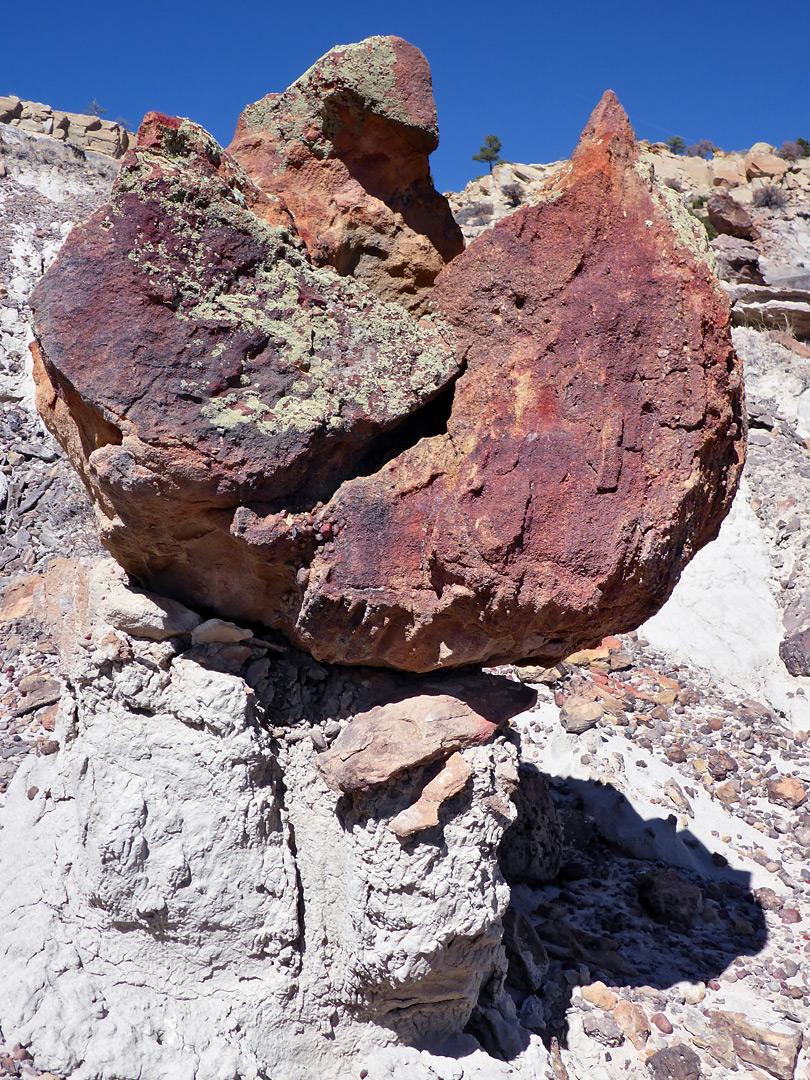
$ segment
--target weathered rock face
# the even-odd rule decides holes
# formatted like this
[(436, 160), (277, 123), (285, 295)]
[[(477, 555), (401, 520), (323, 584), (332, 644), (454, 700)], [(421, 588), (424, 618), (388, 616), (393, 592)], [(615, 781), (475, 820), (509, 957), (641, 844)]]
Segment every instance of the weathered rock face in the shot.
[(333, 48), (283, 94), (271, 94), (244, 109), (229, 151), (264, 192), (283, 196), (315, 265), (329, 265), (364, 282), (383, 299), (398, 302), (410, 310), (424, 311), (435, 276), (464, 246), (460, 230), (453, 219), (446, 199), (435, 191), (429, 175), (428, 155), (438, 146), (438, 126), (428, 63), (418, 49), (397, 37), (372, 37), (358, 44)]
[(752, 242), (722, 234), (711, 240), (711, 247), (717, 259), (719, 276), (723, 280), (735, 283), (742, 283), (764, 285), (765, 281), (759, 263), (760, 253)]
[[(329, 789), (320, 774), (315, 743), (395, 690), (402, 711), (425, 690), (424, 680), (389, 673), (325, 671), (304, 655), (275, 652), (263, 642), (193, 646), (188, 634), (159, 642), (130, 637), (99, 617), (93, 606), (108, 565), (57, 559), (37, 589), (33, 608), (45, 632), (57, 637), (65, 683), (56, 733), (58, 753), (32, 760), (14, 778), (0, 836), (0, 954), (4, 968), (0, 1018), (4, 1037), (31, 1047), (43, 1068), (98, 1080), (129, 1076), (158, 1080), (168, 1075), (253, 1078), (283, 1073), (293, 1080), (357, 1076), (359, 1056), (400, 1040), (405, 1045), (459, 1031), (470, 1015), (483, 982), (500, 969), (501, 918), (509, 893), (497, 867), (497, 843), (515, 812), (509, 798), (517, 779), (514, 747), (500, 739), (456, 751), (447, 766), (464, 781), (439, 802), (435, 821), (414, 834), (396, 824), (431, 788), (432, 771), (415, 763), (392, 784), (340, 795)], [(460, 692), (488, 698), (487, 680), (501, 684), (496, 711), (503, 717), (520, 709), (525, 692), (507, 681), (481, 675)], [(453, 711), (465, 710), (464, 700), (451, 698)]]
[(75, 462), (96, 502), (104, 543), (140, 582), (222, 615), (274, 625), (319, 659), (425, 671), (444, 666), (558, 656), (644, 621), (665, 601), (690, 555), (715, 535), (736, 488), (744, 451), (740, 369), (730, 344), (727, 302), (713, 277), (698, 227), (640, 163), (628, 120), (610, 92), (593, 116), (570, 166), (543, 200), (506, 218), (443, 271), (431, 295), (441, 318), (416, 319), (328, 268), (315, 269), (292, 233), (284, 204), (261, 193), (230, 158), (195, 125), (153, 116), (145, 124), (108, 206), (74, 233), (34, 295), (40, 411)]
[(776, 156), (773, 147), (765, 143), (757, 143), (747, 153), (744, 160), (746, 175), (748, 179), (761, 178), (779, 179), (785, 175), (788, 166), (785, 160)]

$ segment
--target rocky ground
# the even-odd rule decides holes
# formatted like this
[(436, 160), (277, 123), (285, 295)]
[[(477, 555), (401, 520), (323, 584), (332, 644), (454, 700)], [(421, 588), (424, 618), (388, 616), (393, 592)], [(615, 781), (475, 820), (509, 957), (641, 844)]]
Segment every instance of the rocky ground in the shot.
[[(776, 654), (783, 636), (802, 631), (810, 617), (810, 582), (803, 555), (810, 536), (810, 360), (800, 342), (742, 326), (734, 336), (746, 368), (751, 436), (745, 483), (730, 525), (690, 568), (669, 606), (648, 626), (549, 670), (518, 666), (498, 670), (538, 688), (538, 705), (512, 721), (524, 768), (547, 773), (566, 839), (560, 873), (552, 885), (514, 887), (511, 905), (526, 921), (510, 956), (510, 989), (523, 1029), (539, 1034), (550, 1051), (548, 1069), (555, 1078), (651, 1076), (655, 1079), (740, 1076), (810, 1078), (810, 1048), (801, 1042), (810, 1025), (810, 845), (809, 680), (789, 675)], [(36, 579), (55, 556), (99, 553), (89, 507), (80, 484), (34, 414), (27, 366), (25, 298), (71, 226), (104, 199), (116, 165), (96, 154), (81, 163), (66, 146), (3, 129), (0, 181), (0, 579), (4, 588), (0, 618), (0, 797), (26, 755), (58, 753), (52, 727), (62, 687), (55, 669), (55, 645), (28, 617)], [(425, 1077), (539, 1076), (523, 1065), (519, 1026), (476, 1030), (492, 1055), (489, 1061), (419, 1055)], [(0, 1075), (42, 1076), (25, 1048), (1, 1044)], [(396, 1074), (380, 1063), (371, 1080)], [(263, 650), (260, 662), (273, 666), (277, 654)], [(314, 735), (326, 743), (337, 733), (329, 728)], [(291, 674), (290, 695), (302, 693)]]

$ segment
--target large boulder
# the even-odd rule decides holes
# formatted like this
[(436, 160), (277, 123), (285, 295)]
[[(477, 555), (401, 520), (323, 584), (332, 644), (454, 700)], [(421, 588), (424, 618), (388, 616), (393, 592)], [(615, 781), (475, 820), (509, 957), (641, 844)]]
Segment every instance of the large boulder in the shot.
[(776, 155), (774, 148), (768, 144), (759, 142), (755, 144), (745, 156), (744, 163), (747, 180), (760, 178), (780, 180), (786, 174), (788, 166), (786, 161)]
[(283, 195), (315, 265), (329, 265), (364, 282), (383, 299), (399, 302), (410, 310), (425, 311), (433, 281), (446, 262), (463, 250), (463, 239), (445, 198), (433, 188), (427, 156), (438, 146), (438, 127), (429, 66), (420, 50), (397, 37), (376, 36), (359, 43), (332, 49), (282, 94), (270, 94), (243, 110), (229, 151), (264, 192)]
[(730, 342), (728, 304), (714, 277), (702, 230), (640, 160), (628, 120), (610, 91), (592, 117), (571, 163), (541, 200), (503, 220), (444, 269), (431, 295), (438, 315), (416, 319), (330, 268), (313, 268), (281, 199), (259, 191), (235, 162), (195, 125), (153, 115), (144, 124), (108, 205), (73, 233), (34, 295), (39, 410), (78, 468), (96, 503), (104, 544), (141, 584), (220, 615), (269, 624), (320, 659), (425, 671), (446, 666), (561, 656), (641, 623), (664, 604), (690, 555), (715, 536), (736, 489), (744, 452), (741, 371)]

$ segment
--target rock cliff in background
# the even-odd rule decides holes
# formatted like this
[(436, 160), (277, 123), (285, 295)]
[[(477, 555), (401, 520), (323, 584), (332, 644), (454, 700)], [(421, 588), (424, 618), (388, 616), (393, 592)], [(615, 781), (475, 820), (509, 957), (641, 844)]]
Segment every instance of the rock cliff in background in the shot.
[(23, 100), (14, 95), (0, 96), (0, 124), (6, 124), (32, 134), (45, 135), (66, 143), (78, 151), (88, 150), (116, 158), (121, 158), (133, 140), (132, 133), (126, 129), (123, 122), (105, 120), (98, 116), (55, 110), (45, 104)]
[[(32, 298), (39, 351), (39, 407), (94, 495), (105, 546), (142, 583), (219, 614), (273, 625), (319, 659), (425, 671), (444, 666), (558, 656), (644, 621), (665, 602), (690, 555), (714, 536), (733, 496), (742, 463), (744, 430), (740, 371), (730, 343), (727, 301), (716, 285), (693, 220), (679, 212), (640, 161), (627, 117), (608, 92), (556, 188), (482, 237), (442, 272), (430, 296), (438, 315), (417, 320), (359, 283), (311, 265), (279, 196), (262, 193), (231, 158), (192, 123), (153, 116), (145, 122), (108, 205), (74, 233)], [(415, 85), (392, 100), (424, 103), (426, 68), (402, 43), (402, 77)], [(429, 127), (432, 105), (412, 109), (412, 131)], [(311, 72), (302, 82), (310, 95), (318, 82)]]
[(284, 198), (315, 265), (333, 265), (339, 273), (355, 276), (383, 299), (398, 302), (410, 310), (424, 311), (434, 279), (443, 266), (463, 249), (463, 240), (445, 198), (434, 190), (427, 157), (438, 146), (438, 127), (429, 67), (421, 51), (397, 37), (372, 37), (358, 44), (334, 48), (282, 94), (271, 94), (244, 109), (229, 151), (261, 189)]

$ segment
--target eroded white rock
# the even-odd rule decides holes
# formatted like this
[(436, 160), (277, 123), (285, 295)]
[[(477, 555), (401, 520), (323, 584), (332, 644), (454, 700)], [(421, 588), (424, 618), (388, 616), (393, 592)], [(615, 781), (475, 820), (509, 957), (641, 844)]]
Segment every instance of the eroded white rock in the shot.
[(316, 750), (302, 726), (270, 732), (254, 719), (254, 694), (241, 677), (212, 669), (168, 647), (135, 640), (130, 657), (77, 647), (71, 659), (55, 737), (62, 748), (51, 757), (33, 758), (17, 773), (8, 794), (0, 837), (0, 1023), (5, 1039), (29, 1046), (40, 1067), (77, 1080), (165, 1080), (249, 1080), (270, 1075), (292, 1080), (356, 1075), (357, 1055), (407, 1063), (415, 1045), (457, 1034), (478, 999), (482, 983), (501, 966), (501, 920), (510, 894), (497, 868), (496, 848), (515, 811), (509, 798), (515, 775), (515, 749), (503, 740), (462, 751), (469, 781), (441, 805), (439, 825), (407, 840), (396, 836), (389, 823), (418, 797), (425, 780), (417, 769), (384, 790), (349, 796), (329, 791), (315, 764)]

